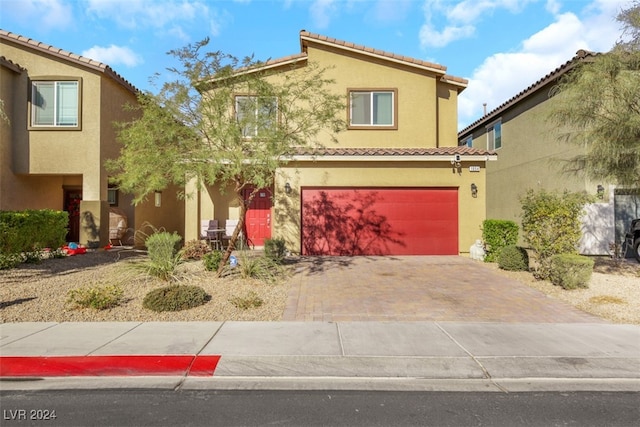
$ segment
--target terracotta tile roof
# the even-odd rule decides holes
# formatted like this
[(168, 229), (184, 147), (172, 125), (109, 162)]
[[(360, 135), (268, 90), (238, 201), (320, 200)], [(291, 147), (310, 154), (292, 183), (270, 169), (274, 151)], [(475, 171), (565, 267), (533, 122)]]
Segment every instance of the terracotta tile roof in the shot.
[(382, 156), (386, 157), (393, 156), (401, 157), (422, 156), (453, 156), (457, 154), (461, 156), (498, 156), (495, 152), (464, 146), (458, 146), (454, 147), (424, 148), (319, 148), (315, 149), (311, 148), (301, 148), (292, 155), (297, 156), (320, 156), (324, 157), (339, 156), (343, 157), (350, 156), (365, 156), (378, 157)]
[(18, 64), (8, 59), (4, 56), (0, 56), (0, 65), (4, 66), (8, 68), (17, 73), (21, 73), (26, 70)]
[(442, 76), (442, 80), (449, 83), (466, 86), (468, 82), (466, 79), (445, 74), (447, 68), (442, 65), (426, 61), (364, 46), (336, 39), (302, 30), (300, 33), (301, 49), (305, 53), (308, 41), (314, 41), (335, 46), (339, 48), (344, 48), (384, 59), (391, 60), (420, 68), (427, 69)]
[(137, 93), (138, 89), (116, 72), (109, 66), (101, 62), (66, 51), (29, 38), (0, 29), (0, 40), (4, 40), (19, 44), (24, 46), (58, 58), (66, 60), (75, 64), (101, 72), (110, 77), (132, 92)]
[(295, 54), (284, 57), (274, 59), (270, 59), (261, 65), (266, 67), (275, 66), (279, 65), (284, 63), (284, 64), (301, 60), (307, 60), (307, 55), (306, 52)]
[(591, 60), (599, 54), (594, 52), (583, 50), (582, 49), (577, 51), (576, 55), (570, 60), (566, 62), (534, 83), (476, 121), (466, 127), (458, 133), (459, 138), (467, 135), (470, 131), (483, 124), (495, 120), (506, 110), (545, 86), (549, 83), (554, 81), (564, 74), (572, 69), (581, 62)]
[[(236, 74), (241, 74), (245, 73), (249, 74), (253, 72), (265, 70), (270, 68), (274, 68), (283, 65), (295, 63), (299, 61), (304, 61), (307, 59), (307, 55), (304, 51), (303, 53), (295, 54), (284, 57), (274, 59), (270, 59), (262, 63), (258, 63), (253, 66), (245, 67), (240, 67), (233, 72)], [(217, 79), (213, 79), (214, 82)]]

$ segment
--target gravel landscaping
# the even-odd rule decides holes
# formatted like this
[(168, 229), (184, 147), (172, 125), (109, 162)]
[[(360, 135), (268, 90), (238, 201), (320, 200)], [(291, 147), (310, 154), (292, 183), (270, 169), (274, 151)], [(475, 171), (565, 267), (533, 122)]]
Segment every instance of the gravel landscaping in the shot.
[[(86, 321), (221, 321), (225, 320), (280, 321), (288, 298), (287, 276), (294, 267), (288, 266), (289, 271), (275, 283), (266, 283), (256, 279), (242, 279), (238, 273), (219, 279), (214, 273), (206, 271), (201, 261), (191, 261), (180, 266), (179, 283), (201, 286), (212, 298), (206, 305), (183, 311), (158, 313), (142, 307), (142, 301), (147, 292), (167, 284), (159, 280), (148, 278), (130, 265), (144, 258), (144, 254), (133, 251), (109, 250), (64, 258), (45, 260), (37, 264), (23, 264), (18, 269), (0, 271), (0, 322), (50, 321), (55, 322)], [(604, 257), (596, 259), (596, 265), (589, 288), (568, 291), (544, 281), (536, 281), (529, 272), (508, 272), (499, 269), (496, 264), (484, 264), (484, 266), (539, 290), (552, 298), (560, 299), (580, 309), (616, 323), (640, 324), (640, 264), (631, 260), (618, 262)], [(118, 284), (124, 291), (124, 301), (117, 307), (104, 310), (74, 308), (68, 301), (69, 290), (85, 287), (99, 287)], [(244, 309), (235, 306), (233, 300), (255, 298), (263, 301), (262, 306)]]
[[(150, 291), (168, 284), (164, 281), (150, 278), (130, 265), (145, 256), (139, 252), (110, 250), (95, 252), (58, 259), (48, 259), (36, 264), (23, 264), (17, 269), (0, 271), (0, 321), (5, 322), (49, 321), (60, 322), (85, 321), (165, 321), (280, 320), (286, 303), (288, 288), (285, 283), (268, 284), (255, 279), (244, 279), (235, 274), (231, 277), (217, 278), (215, 272), (206, 271), (201, 261), (186, 262), (179, 267), (178, 283), (201, 286), (212, 298), (208, 303), (192, 309), (174, 312), (155, 312), (142, 307), (143, 297)], [(119, 284), (124, 290), (124, 302), (117, 307), (103, 310), (75, 308), (67, 302), (69, 290), (84, 287), (99, 287)], [(252, 296), (251, 291), (264, 302), (261, 306), (244, 310), (236, 307), (231, 301), (235, 298), (245, 298)]]

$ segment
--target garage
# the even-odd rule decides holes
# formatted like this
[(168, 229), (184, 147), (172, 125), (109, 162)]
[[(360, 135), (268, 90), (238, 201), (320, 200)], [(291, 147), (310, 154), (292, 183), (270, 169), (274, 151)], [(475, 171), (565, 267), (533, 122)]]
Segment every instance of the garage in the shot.
[(301, 221), (302, 255), (315, 255), (354, 256), (361, 255), (458, 255), (458, 188), (302, 188), (302, 216)]

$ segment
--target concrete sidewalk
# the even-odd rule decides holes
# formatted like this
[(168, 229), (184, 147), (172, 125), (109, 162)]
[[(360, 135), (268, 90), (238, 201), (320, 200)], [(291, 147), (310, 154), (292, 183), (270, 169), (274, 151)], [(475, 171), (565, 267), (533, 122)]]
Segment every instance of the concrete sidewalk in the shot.
[[(93, 386), (97, 377), (125, 379), (139, 388), (148, 379), (173, 387), (235, 388), (239, 386), (253, 388), (286, 388), (285, 383), (296, 383), (297, 387), (356, 388), (360, 385), (391, 384), (399, 380), (412, 382), (414, 387), (448, 389), (457, 384), (475, 384), (478, 388), (504, 392), (536, 388), (543, 383), (561, 387), (640, 391), (640, 327), (632, 325), (564, 323), (368, 322), (195, 322), (172, 323), (150, 322), (59, 323), (12, 323), (0, 325), (0, 389), (27, 387), (27, 378), (50, 377), (36, 386), (46, 387), (51, 377), (90, 378)], [(168, 384), (159, 377), (171, 378)]]

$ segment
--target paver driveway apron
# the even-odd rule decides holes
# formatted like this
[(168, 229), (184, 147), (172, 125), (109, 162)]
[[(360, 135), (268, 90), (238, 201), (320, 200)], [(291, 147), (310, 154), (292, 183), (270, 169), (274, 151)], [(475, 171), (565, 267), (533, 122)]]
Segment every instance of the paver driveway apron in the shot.
[(291, 288), (283, 320), (310, 321), (354, 321), (361, 320), (384, 321), (425, 321), (515, 322), (604, 323), (601, 319), (581, 311), (563, 302), (549, 298), (541, 292), (492, 270), (482, 263), (458, 256), (382, 256), (378, 257), (301, 257), (291, 281)]

